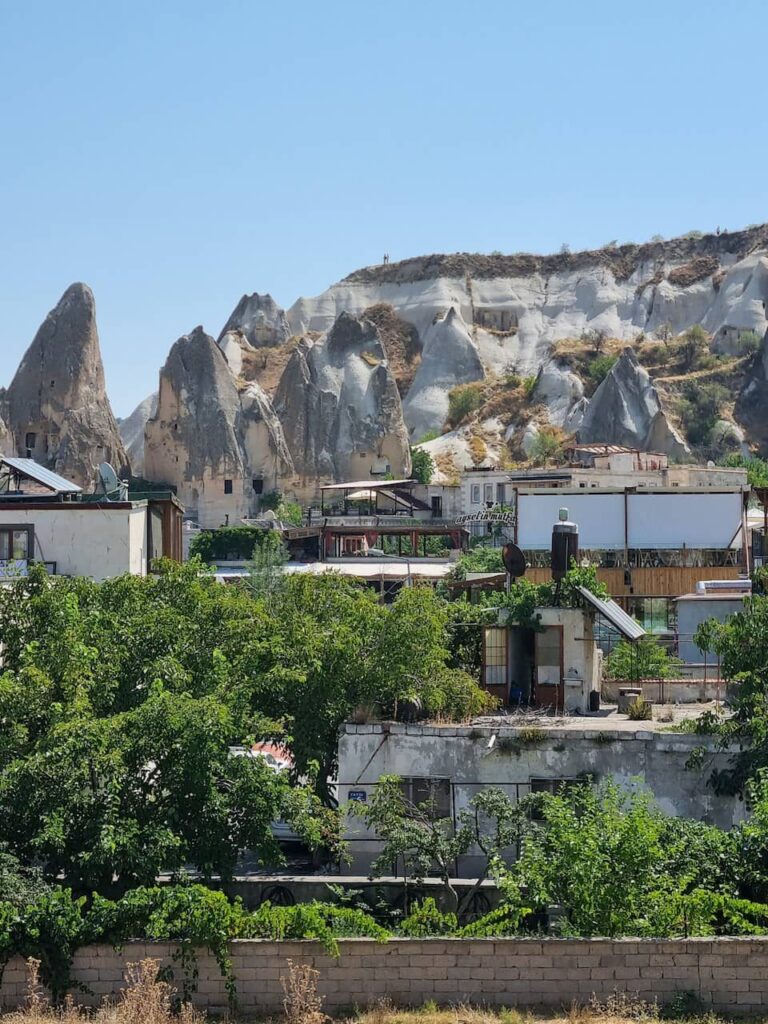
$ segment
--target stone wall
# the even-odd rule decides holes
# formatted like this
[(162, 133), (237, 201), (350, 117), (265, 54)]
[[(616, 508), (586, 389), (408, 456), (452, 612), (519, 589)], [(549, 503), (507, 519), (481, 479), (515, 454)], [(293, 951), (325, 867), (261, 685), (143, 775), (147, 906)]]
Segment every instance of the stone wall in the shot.
[[(586, 1003), (593, 994), (603, 998), (617, 990), (635, 993), (647, 1001), (669, 1002), (678, 993), (689, 993), (706, 1006), (732, 1013), (762, 1012), (768, 996), (768, 938), (728, 938), (680, 940), (574, 940), (542, 939), (428, 940), (398, 939), (382, 944), (363, 939), (341, 940), (338, 961), (313, 942), (236, 941), (232, 944), (233, 968), (237, 980), (238, 1010), (244, 1014), (267, 1015), (281, 1010), (283, 994), (281, 984), (289, 960), (318, 968), (325, 1011), (334, 1014), (386, 998), (394, 1003), (419, 1005), (429, 999), (445, 1005), (466, 1002), (499, 1005), (568, 1007), (572, 1002)], [(85, 947), (75, 955), (73, 978), (90, 989), (91, 995), (76, 995), (79, 1001), (95, 1003), (120, 993), (125, 965), (150, 955), (169, 963), (174, 947), (166, 944), (127, 943), (119, 955), (108, 945)], [(225, 985), (211, 956), (200, 953), (197, 1004), (214, 1012), (226, 1010)], [(0, 990), (0, 1003), (7, 1008), (18, 1005), (24, 994), (24, 964), (16, 959), (6, 967)]]

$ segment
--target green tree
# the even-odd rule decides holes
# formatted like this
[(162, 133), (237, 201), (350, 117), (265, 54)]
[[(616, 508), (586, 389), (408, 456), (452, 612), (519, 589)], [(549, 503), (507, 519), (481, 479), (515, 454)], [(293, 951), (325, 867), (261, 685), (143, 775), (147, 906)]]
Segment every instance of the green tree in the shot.
[(425, 485), (430, 483), (435, 469), (434, 462), (429, 452), (419, 447), (411, 448), (412, 472), (412, 478)]
[[(712, 934), (726, 909), (738, 911), (738, 898), (731, 885), (729, 862), (735, 851), (730, 835), (710, 826), (667, 818), (653, 803), (648, 792), (638, 787), (625, 792), (610, 781), (595, 787), (585, 783), (554, 794), (541, 794), (526, 800), (535, 809), (521, 838), (521, 853), (512, 867), (503, 873), (500, 884), (507, 900), (515, 907), (524, 899), (540, 913), (553, 904), (563, 906), (562, 934), (586, 936)], [(765, 920), (766, 907), (754, 908)]]
[(617, 357), (609, 355), (599, 355), (591, 361), (588, 367), (587, 372), (589, 379), (595, 388), (600, 385), (605, 378), (610, 372), (617, 361)]
[(559, 429), (545, 424), (540, 428), (531, 445), (530, 460), (534, 466), (543, 466), (561, 461), (563, 453), (563, 435)]
[(650, 637), (644, 637), (633, 643), (622, 639), (611, 652), (606, 663), (606, 671), (611, 678), (630, 681), (637, 681), (645, 679), (665, 679), (673, 676), (681, 664), (680, 660), (670, 655), (669, 651), (662, 644)]

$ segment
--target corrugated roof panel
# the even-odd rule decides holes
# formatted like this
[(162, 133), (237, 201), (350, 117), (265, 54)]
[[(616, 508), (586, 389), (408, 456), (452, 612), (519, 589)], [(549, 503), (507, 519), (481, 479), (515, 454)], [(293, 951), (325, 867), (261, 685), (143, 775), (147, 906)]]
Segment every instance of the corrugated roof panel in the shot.
[(48, 488), (57, 493), (80, 493), (83, 489), (74, 483), (47, 469), (32, 459), (26, 458), (7, 457), (3, 456), (0, 460), (1, 463)]
[(646, 634), (644, 628), (633, 618), (629, 615), (612, 599), (603, 599), (599, 598), (583, 585), (576, 588), (586, 601), (608, 620), (623, 636), (632, 641), (636, 641)]

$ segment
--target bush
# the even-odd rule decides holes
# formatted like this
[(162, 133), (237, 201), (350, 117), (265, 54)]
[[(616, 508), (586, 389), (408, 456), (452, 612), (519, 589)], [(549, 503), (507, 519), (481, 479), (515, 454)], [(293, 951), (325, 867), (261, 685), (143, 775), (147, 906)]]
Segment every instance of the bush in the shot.
[(683, 387), (679, 404), (681, 418), (689, 441), (696, 446), (705, 446), (711, 443), (713, 429), (729, 397), (728, 391), (723, 385), (712, 382), (703, 384), (695, 381), (688, 381)]
[(563, 434), (558, 428), (550, 426), (543, 426), (534, 440), (531, 447), (530, 460), (536, 467), (559, 461), (563, 453)]
[(448, 420), (455, 427), (482, 405), (483, 397), (483, 385), (479, 383), (471, 383), (455, 387), (449, 391), (448, 396), (449, 405)]
[(411, 448), (411, 454), (412, 468), (411, 477), (422, 484), (427, 485), (431, 482), (435, 468), (433, 459), (429, 452), (421, 448)]
[(595, 387), (599, 386), (611, 370), (617, 361), (617, 357), (608, 355), (600, 355), (589, 364), (587, 371), (589, 379)]
[(535, 374), (534, 375), (523, 378), (522, 385), (526, 398), (530, 399), (535, 389), (538, 378)]
[(757, 352), (763, 342), (759, 334), (753, 331), (740, 332), (736, 347), (736, 354), (741, 357), (749, 356)]
[(254, 526), (225, 526), (215, 530), (205, 530), (194, 536), (190, 546), (190, 556), (199, 556), (207, 564), (222, 560), (248, 560), (252, 557), (257, 546), (263, 543), (268, 531)]
[(644, 637), (633, 644), (623, 639), (611, 652), (606, 663), (608, 677), (615, 679), (634, 681), (645, 679), (659, 679), (670, 678), (681, 664), (679, 660), (670, 655), (666, 648), (650, 637)]

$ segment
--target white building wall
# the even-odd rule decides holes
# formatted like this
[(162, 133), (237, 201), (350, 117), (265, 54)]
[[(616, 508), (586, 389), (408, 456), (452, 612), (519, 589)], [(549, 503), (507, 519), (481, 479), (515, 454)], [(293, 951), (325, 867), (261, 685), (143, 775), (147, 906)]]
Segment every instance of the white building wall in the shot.
[(560, 508), (568, 508), (569, 519), (579, 525), (579, 547), (585, 549), (607, 549), (624, 548), (624, 494), (603, 492), (577, 494), (553, 490), (546, 492), (518, 492), (518, 545), (524, 550), (545, 550), (551, 547), (552, 527), (557, 522)]
[(628, 547), (653, 548), (726, 548), (730, 546), (742, 521), (742, 494), (738, 492), (710, 492), (706, 493), (638, 493), (628, 495)]
[(57, 574), (82, 576), (100, 580), (129, 572), (144, 576), (146, 570), (146, 518), (149, 510), (145, 504), (130, 508), (108, 508), (73, 504), (26, 509), (12, 507), (0, 509), (0, 526), (21, 525), (34, 527), (35, 560), (55, 562)]

